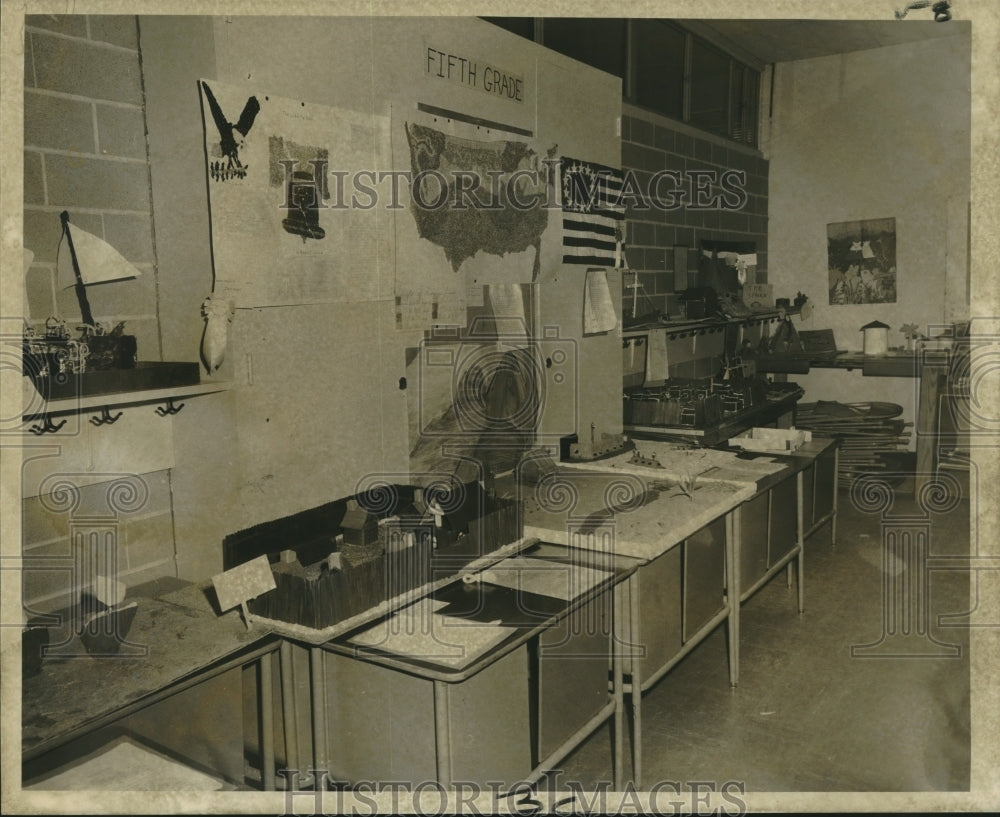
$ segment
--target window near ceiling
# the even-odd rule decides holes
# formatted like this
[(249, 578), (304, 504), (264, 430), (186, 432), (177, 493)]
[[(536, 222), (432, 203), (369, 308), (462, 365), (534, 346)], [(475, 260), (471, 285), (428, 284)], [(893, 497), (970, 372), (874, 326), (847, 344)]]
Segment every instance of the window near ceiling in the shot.
[(760, 72), (673, 21), (654, 19), (594, 18), (533, 18), (489, 17), (484, 19), (518, 35), (534, 40), (558, 52), (621, 78), (626, 101), (708, 132), (756, 147)]
[(693, 39), (691, 52), (690, 93), (688, 123), (703, 130), (722, 135), (729, 135), (729, 116), (731, 59), (722, 51), (698, 39)]
[(625, 18), (546, 18), (542, 21), (541, 36), (544, 45), (558, 52), (621, 78), (625, 78), (628, 22)]
[(484, 20), (498, 26), (519, 36), (532, 40), (534, 39), (535, 22), (535, 18), (531, 17), (483, 17)]
[(730, 88), (730, 113), (729, 136), (736, 141), (755, 146), (756, 142), (760, 76), (758, 72), (743, 64), (733, 61)]
[(687, 35), (684, 30), (667, 22), (654, 20), (633, 23), (630, 55), (633, 71), (631, 102), (678, 120), (683, 120), (684, 94), (685, 51)]

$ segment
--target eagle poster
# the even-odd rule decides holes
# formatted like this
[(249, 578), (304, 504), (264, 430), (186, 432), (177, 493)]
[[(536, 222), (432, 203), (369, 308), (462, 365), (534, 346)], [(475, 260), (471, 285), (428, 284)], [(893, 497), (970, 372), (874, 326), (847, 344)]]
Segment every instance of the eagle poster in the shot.
[(390, 169), (388, 117), (302, 102), (211, 80), (199, 82), (203, 108), (216, 296), (233, 301), (238, 308), (316, 303), (373, 301), (380, 297), (377, 270), (385, 267), (391, 213), (384, 208), (354, 206), (352, 189), (339, 181)]

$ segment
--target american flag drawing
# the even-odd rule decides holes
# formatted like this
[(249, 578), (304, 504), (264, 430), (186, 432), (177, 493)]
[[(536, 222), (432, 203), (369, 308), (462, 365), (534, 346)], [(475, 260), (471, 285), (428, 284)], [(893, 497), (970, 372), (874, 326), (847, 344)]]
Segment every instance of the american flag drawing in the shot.
[(564, 157), (560, 164), (560, 190), (563, 215), (563, 263), (614, 267), (616, 263), (616, 243), (619, 226), (624, 217), (625, 209), (620, 200), (624, 177), (620, 170), (589, 162)]

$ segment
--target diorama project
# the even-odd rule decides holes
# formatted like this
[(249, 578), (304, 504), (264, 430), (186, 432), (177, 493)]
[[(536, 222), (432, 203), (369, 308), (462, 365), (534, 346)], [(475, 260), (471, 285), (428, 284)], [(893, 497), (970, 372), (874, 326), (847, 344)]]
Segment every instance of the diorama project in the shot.
[[(231, 606), (248, 598), (249, 619), (264, 622), (269, 628), (318, 642), (409, 600), (486, 558), (519, 548), (523, 525), (520, 502), (496, 493), (490, 484), (451, 482), (420, 488), (397, 485), (372, 485), (352, 499), (334, 501), (311, 511), (231, 535), (226, 541), (227, 559), (238, 563), (219, 577), (230, 583), (227, 574), (239, 571), (248, 553), (281, 551), (278, 560), (270, 567), (273, 574), (272, 589), (256, 593), (235, 594)], [(287, 542), (290, 531), (296, 533), (295, 542)]]

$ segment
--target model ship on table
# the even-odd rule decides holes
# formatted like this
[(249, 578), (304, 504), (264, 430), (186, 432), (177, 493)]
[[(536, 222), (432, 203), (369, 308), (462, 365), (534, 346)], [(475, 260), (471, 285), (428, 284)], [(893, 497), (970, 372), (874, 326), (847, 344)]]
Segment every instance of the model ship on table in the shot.
[(53, 317), (48, 318), (43, 334), (26, 325), (23, 340), (23, 370), (45, 400), (197, 384), (199, 379), (198, 363), (139, 362), (136, 336), (125, 333), (124, 321), (110, 328), (95, 321), (86, 287), (138, 277), (141, 273), (109, 244), (70, 223), (68, 211), (61, 214), (62, 235), (72, 268), (75, 288), (81, 318), (75, 338), (66, 321)]

